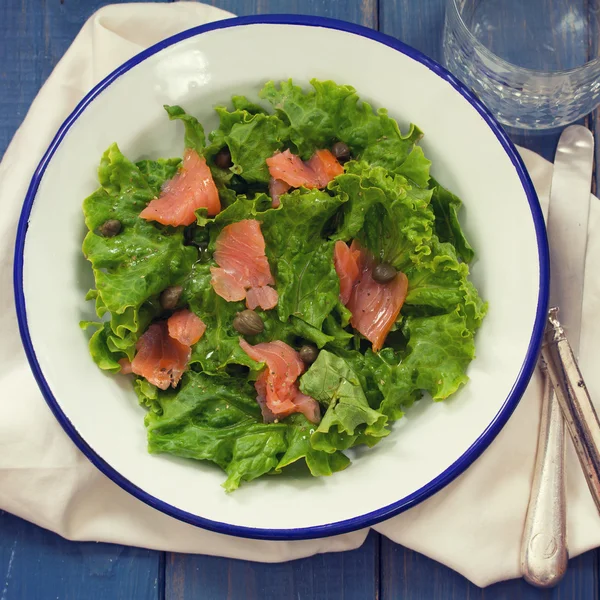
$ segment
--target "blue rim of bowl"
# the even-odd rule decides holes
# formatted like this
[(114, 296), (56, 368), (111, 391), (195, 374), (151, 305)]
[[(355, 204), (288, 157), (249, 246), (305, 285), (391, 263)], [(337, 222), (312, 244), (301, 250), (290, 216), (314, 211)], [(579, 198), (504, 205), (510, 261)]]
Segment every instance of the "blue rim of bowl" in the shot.
[[(189, 29), (155, 44), (124, 63), (93, 88), (80, 102), (61, 126), (35, 171), (29, 186), (18, 225), (15, 249), (14, 276), (14, 289), (19, 328), (25, 351), (35, 378), (53, 414), (76, 445), (97, 468), (122, 488), (143, 502), (168, 515), (201, 528), (232, 536), (270, 540), (301, 540), (337, 535), (368, 527), (398, 514), (418, 504), (444, 487), (469, 467), (491, 443), (510, 417), (524, 393), (536, 365), (545, 326), (549, 291), (549, 250), (543, 216), (532, 182), (516, 149), (497, 121), (472, 92), (443, 67), (417, 50), (389, 36), (362, 26), (335, 19), (296, 15), (263, 15), (227, 19)], [(368, 513), (338, 522), (316, 526), (288, 529), (273, 529), (239, 526), (207, 519), (180, 509), (154, 497), (125, 478), (97, 454), (80, 435), (61, 408), (45, 378), (35, 353), (29, 333), (23, 284), (23, 257), (29, 218), (38, 188), (45, 171), (66, 134), (85, 109), (100, 93), (133, 67), (160, 51), (184, 40), (210, 31), (254, 24), (290, 25), (325, 28), (342, 31), (368, 38), (396, 50), (425, 66), (447, 82), (470, 103), (492, 130), (514, 166), (526, 194), (534, 222), (539, 253), (540, 273), (540, 287), (535, 321), (527, 353), (519, 374), (505, 402), (492, 421), (465, 453), (444, 471), (420, 489), (389, 505)]]

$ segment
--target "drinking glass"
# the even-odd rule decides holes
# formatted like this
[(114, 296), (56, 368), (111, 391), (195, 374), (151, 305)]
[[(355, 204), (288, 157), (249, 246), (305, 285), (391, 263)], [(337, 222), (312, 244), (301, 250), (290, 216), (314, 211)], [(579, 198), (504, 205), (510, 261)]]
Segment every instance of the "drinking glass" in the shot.
[(447, 0), (443, 46), (446, 67), (475, 92), (501, 123), (513, 127), (525, 129), (546, 129), (567, 125), (592, 111), (600, 102), (600, 0)]

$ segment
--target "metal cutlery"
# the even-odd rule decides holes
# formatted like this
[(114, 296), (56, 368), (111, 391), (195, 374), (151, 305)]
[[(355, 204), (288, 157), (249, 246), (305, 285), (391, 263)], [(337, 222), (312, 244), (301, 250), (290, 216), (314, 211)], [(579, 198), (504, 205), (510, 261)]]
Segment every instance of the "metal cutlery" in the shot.
[(576, 450), (593, 499), (600, 513), (600, 423), (575, 357), (564, 330), (558, 319), (558, 308), (551, 308), (549, 314), (549, 325), (546, 335), (546, 342), (542, 351), (545, 360), (548, 366), (548, 373), (555, 391), (566, 423)]
[[(544, 393), (534, 476), (521, 547), (521, 569), (526, 580), (539, 587), (550, 587), (557, 584), (566, 572), (568, 557), (566, 534), (566, 513), (564, 479), (564, 422), (561, 409), (573, 396), (566, 393), (558, 394), (562, 400), (560, 406), (556, 391), (566, 382), (565, 364), (561, 365), (562, 355), (558, 354), (557, 337), (543, 352), (540, 364), (544, 379)], [(575, 354), (579, 347), (587, 230), (593, 161), (594, 140), (590, 131), (585, 127), (574, 125), (565, 129), (560, 138), (555, 158), (547, 226), (550, 249), (551, 280), (550, 287), (550, 306), (560, 306), (563, 323)], [(584, 412), (571, 412), (569, 422), (585, 416)], [(587, 452), (590, 444), (580, 443), (583, 453)], [(578, 431), (570, 425), (570, 435), (578, 435)], [(557, 313), (551, 313), (555, 322)]]

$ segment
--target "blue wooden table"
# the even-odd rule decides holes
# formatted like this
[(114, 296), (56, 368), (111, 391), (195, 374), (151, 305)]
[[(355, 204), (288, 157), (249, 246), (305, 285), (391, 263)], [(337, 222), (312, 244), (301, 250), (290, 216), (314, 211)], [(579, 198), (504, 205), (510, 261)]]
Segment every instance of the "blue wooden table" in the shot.
[[(269, 565), (217, 558), (175, 554), (105, 544), (69, 542), (54, 534), (0, 511), (0, 600), (85, 600), (89, 599), (126, 600), (259, 599), (364, 600), (519, 599), (591, 600), (599, 598), (600, 551), (593, 551), (572, 560), (567, 575), (558, 588), (548, 591), (535, 590), (521, 580), (501, 583), (482, 590), (449, 569), (421, 555), (399, 546), (372, 532), (360, 549), (346, 553), (322, 555), (278, 565)], [(102, 0), (0, 0), (0, 158), (36, 93), (87, 18), (96, 10), (109, 2)], [(436, 59), (440, 59), (444, 0), (214, 0), (213, 4), (238, 14), (294, 12), (340, 18), (375, 28), (397, 37)], [(516, 133), (512, 139), (552, 159), (559, 134), (536, 135)], [(584, 121), (598, 135), (596, 113)], [(580, 3), (586, 0), (563, 0)]]

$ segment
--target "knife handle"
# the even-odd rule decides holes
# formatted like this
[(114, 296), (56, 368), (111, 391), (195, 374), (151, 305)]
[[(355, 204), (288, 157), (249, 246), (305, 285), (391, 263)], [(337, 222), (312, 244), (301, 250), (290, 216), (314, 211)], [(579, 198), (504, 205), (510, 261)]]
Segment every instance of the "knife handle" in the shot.
[(558, 320), (558, 309), (551, 308), (549, 314), (546, 342), (542, 349), (542, 353), (548, 364), (548, 371), (574, 445), (589, 488), (597, 508), (600, 513), (600, 422), (572, 350), (564, 331)]
[(525, 579), (531, 584), (540, 587), (552, 587), (560, 581), (566, 572), (568, 561), (566, 534), (566, 508), (564, 478), (564, 422), (556, 395), (554, 393), (544, 360), (540, 359), (539, 365), (542, 372), (544, 389), (534, 475), (521, 546), (521, 570)]

